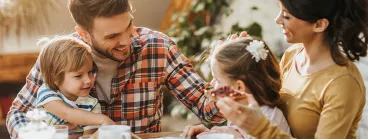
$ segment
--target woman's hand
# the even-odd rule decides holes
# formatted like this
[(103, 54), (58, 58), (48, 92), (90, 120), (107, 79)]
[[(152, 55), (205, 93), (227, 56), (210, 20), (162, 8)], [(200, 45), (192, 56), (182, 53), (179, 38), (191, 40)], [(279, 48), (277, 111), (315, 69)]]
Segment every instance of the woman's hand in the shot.
[(243, 104), (235, 101), (227, 97), (223, 98), (222, 98), (216, 103), (222, 114), (235, 125), (246, 132), (253, 131), (251, 130), (255, 129), (260, 120), (263, 116), (262, 112), (260, 111), (259, 106), (257, 102), (251, 94), (246, 94), (248, 98), (247, 101), (248, 105)]
[[(225, 41), (228, 42), (226, 41), (230, 41), (235, 40), (239, 38), (250, 37), (250, 36), (246, 31), (242, 31), (239, 36), (237, 34), (233, 34), (229, 35)], [(221, 45), (224, 41), (220, 40), (218, 40), (217, 43), (217, 45)]]
[(200, 134), (200, 133), (209, 131), (209, 129), (202, 124), (198, 125), (189, 125), (185, 127), (183, 133), (182, 132), (181, 137), (191, 137), (195, 135)]

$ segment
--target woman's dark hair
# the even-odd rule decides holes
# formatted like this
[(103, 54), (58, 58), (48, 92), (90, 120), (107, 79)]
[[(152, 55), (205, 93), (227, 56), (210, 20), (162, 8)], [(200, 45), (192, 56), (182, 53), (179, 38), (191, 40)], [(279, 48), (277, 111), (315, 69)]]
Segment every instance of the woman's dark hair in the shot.
[(264, 49), (269, 51), (266, 59), (257, 61), (253, 57), (253, 56), (247, 49), (252, 41), (258, 39), (247, 37), (249, 38), (241, 38), (237, 40), (226, 43), (222, 45), (212, 54), (212, 58), (216, 59), (221, 65), (220, 67), (223, 74), (224, 74), (233, 80), (239, 80), (243, 81), (250, 90), (252, 94), (260, 105), (266, 105), (271, 107), (275, 107), (280, 99), (279, 92), (281, 88), (281, 81), (280, 76), (279, 65), (277, 60), (269, 49), (266, 43)]
[(325, 41), (330, 45), (331, 55), (335, 63), (339, 65), (346, 65), (348, 60), (354, 61), (359, 59), (360, 56), (366, 56), (367, 54), (368, 25), (368, 0), (279, 0), (283, 5), (289, 12), (291, 14), (297, 18), (312, 23), (324, 18), (329, 21), (329, 25), (325, 32)]

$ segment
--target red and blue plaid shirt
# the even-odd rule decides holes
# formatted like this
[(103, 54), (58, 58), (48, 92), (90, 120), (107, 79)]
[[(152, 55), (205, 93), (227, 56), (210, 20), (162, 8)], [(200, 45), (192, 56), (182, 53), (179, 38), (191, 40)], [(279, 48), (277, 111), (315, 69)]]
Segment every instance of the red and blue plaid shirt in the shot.
[[(170, 90), (173, 95), (202, 120), (213, 124), (217, 124), (221, 123), (225, 120), (216, 107), (214, 102), (208, 100), (204, 95), (204, 91), (209, 85), (194, 71), (192, 66), (186, 57), (180, 52), (175, 43), (168, 37), (162, 33), (145, 28), (135, 28), (139, 36), (132, 38), (131, 53), (130, 57), (118, 66), (117, 75), (112, 79), (111, 90), (111, 104), (100, 98), (98, 99), (101, 105), (102, 113), (106, 114), (117, 123), (131, 126), (134, 133), (155, 132), (159, 132), (161, 128), (160, 120), (163, 114), (163, 93), (159, 90), (165, 85)], [(25, 113), (36, 106), (36, 98), (39, 87), (44, 83), (39, 68), (38, 62), (36, 62), (26, 79), (26, 83), (15, 99), (6, 119), (7, 128), (12, 138), (16, 138), (20, 127), (24, 126), (28, 121), (25, 116)], [(95, 87), (91, 91), (92, 96), (97, 97), (97, 93)]]

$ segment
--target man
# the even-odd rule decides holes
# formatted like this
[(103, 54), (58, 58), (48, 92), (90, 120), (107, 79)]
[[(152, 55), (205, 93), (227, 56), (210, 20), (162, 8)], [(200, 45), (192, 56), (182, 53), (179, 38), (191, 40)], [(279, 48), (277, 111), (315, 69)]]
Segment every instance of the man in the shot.
[[(214, 124), (222, 123), (224, 119), (218, 112), (214, 102), (210, 102), (204, 95), (204, 91), (209, 85), (202, 80), (193, 70), (191, 65), (186, 57), (180, 52), (175, 43), (168, 37), (162, 33), (145, 28), (137, 28), (133, 26), (133, 18), (131, 14), (131, 7), (128, 0), (69, 0), (69, 10), (73, 18), (77, 25), (75, 28), (77, 35), (92, 47), (93, 51), (93, 58), (97, 68), (96, 83), (94, 87), (91, 91), (91, 95), (98, 98), (102, 107), (102, 112), (108, 116), (118, 124), (124, 124), (132, 127), (132, 132), (139, 133), (160, 131), (160, 120), (162, 116), (162, 105), (163, 95), (160, 89), (165, 84), (175, 97), (194, 112), (199, 118), (207, 122)], [(26, 124), (25, 113), (36, 106), (35, 101), (37, 95), (38, 89), (43, 83), (42, 77), (39, 70), (39, 65), (37, 61), (27, 78), (26, 83), (15, 99), (7, 117), (7, 128), (12, 138), (16, 138), (19, 128)]]

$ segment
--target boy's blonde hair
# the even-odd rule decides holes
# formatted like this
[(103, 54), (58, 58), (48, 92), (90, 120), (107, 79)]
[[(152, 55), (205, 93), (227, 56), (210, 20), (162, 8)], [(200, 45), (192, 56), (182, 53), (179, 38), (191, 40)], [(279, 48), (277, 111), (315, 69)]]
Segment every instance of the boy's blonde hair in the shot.
[(87, 44), (80, 40), (72, 36), (56, 36), (51, 38), (43, 38), (38, 41), (36, 45), (40, 45), (43, 47), (40, 53), (39, 57), (41, 74), (42, 74), (44, 81), (52, 90), (57, 91), (59, 85), (63, 84), (65, 72), (79, 70), (83, 65), (84, 61), (87, 57), (91, 57), (91, 48)]

